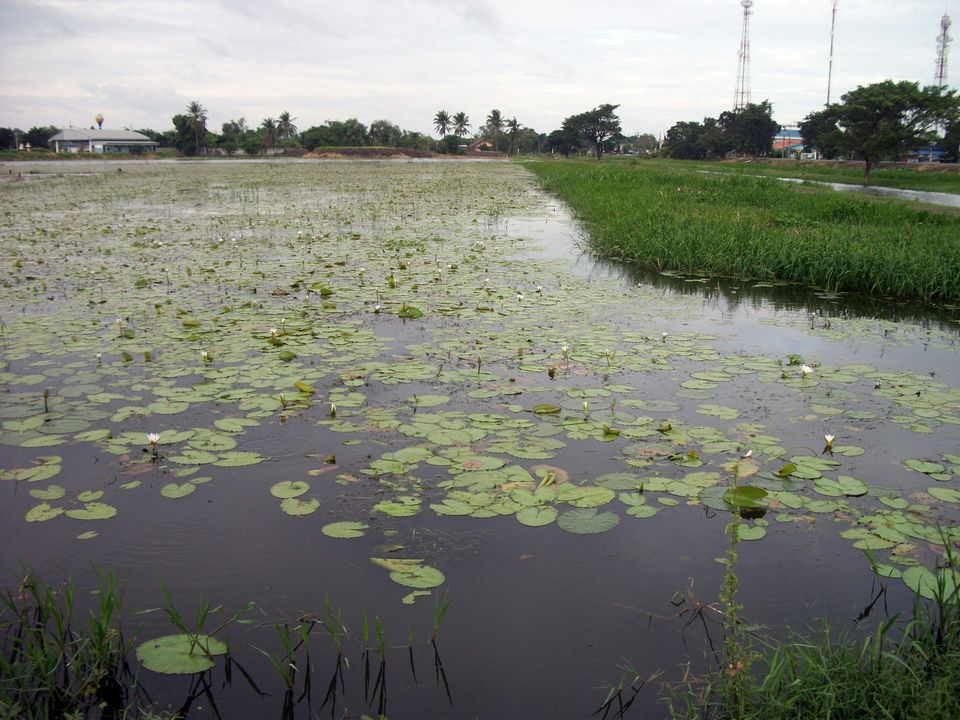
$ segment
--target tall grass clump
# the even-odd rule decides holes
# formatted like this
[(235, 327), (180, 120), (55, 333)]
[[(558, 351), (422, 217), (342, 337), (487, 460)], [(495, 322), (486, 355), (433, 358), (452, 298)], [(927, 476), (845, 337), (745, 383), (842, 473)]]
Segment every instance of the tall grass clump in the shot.
[[(947, 543), (946, 552), (947, 572), (941, 572), (931, 601), (916, 595), (911, 619), (905, 625), (894, 615), (864, 638), (845, 632), (835, 632), (825, 623), (817, 633), (793, 633), (783, 641), (746, 641), (742, 636), (730, 647), (725, 647), (726, 658), (732, 661), (710, 677), (693, 679), (673, 688), (667, 702), (673, 718), (706, 718), (748, 720), (768, 720), (818, 718), (857, 720), (864, 718), (882, 718), (902, 720), (956, 720), (960, 715), (960, 589), (951, 570), (957, 558)], [(743, 666), (732, 664), (735, 657), (752, 657), (752, 662)]]
[(94, 708), (109, 716), (122, 715), (127, 705), (127, 693), (133, 679), (125, 660), (134, 640), (124, 635), (121, 620), (122, 592), (113, 573), (101, 572), (96, 606), (85, 614), (78, 613), (75, 607), (74, 585), (69, 581), (56, 588), (44, 582), (28, 571), (16, 589), (7, 589), (0, 599), (0, 717), (25, 719), (86, 717)]
[(669, 169), (661, 165), (557, 161), (528, 164), (546, 189), (566, 201), (589, 230), (592, 250), (605, 257), (633, 262), (650, 269), (745, 279), (788, 281), (835, 291), (851, 291), (930, 303), (951, 304), (960, 302), (960, 217), (921, 210), (898, 204), (842, 195), (830, 190), (786, 184), (775, 179), (695, 173)]

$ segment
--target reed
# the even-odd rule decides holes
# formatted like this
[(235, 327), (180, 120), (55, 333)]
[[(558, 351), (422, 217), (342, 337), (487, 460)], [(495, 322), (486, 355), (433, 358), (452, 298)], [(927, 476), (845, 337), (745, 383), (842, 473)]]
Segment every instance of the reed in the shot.
[(832, 291), (849, 291), (928, 303), (949, 305), (960, 303), (960, 217), (867, 198), (859, 198), (811, 186), (787, 184), (774, 179), (729, 175), (706, 175), (679, 170), (663, 165), (556, 161), (527, 164), (547, 190), (565, 199), (590, 232), (590, 248), (603, 257), (632, 262), (653, 270), (742, 279), (787, 281)]

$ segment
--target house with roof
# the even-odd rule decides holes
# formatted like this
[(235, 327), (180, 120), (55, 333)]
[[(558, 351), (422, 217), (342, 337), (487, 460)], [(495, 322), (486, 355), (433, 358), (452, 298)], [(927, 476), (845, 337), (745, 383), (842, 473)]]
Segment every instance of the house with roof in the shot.
[(100, 154), (114, 153), (147, 152), (155, 150), (158, 146), (157, 142), (138, 132), (127, 130), (81, 129), (68, 128), (57, 133), (48, 140), (48, 145), (52, 145), (56, 153), (67, 152), (77, 153), (84, 152)]

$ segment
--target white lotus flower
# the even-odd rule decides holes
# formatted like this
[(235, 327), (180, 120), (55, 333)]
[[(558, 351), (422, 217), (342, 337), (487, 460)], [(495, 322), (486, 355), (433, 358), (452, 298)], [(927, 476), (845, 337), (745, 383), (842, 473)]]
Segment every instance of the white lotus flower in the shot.
[(271, 338), (276, 338), (279, 332), (277, 328), (272, 326), (269, 330), (269, 335), (270, 333)]
[(537, 286), (536, 287), (536, 291), (538, 294), (542, 294), (543, 290), (543, 286), (539, 285)]
[(663, 331), (661, 336), (663, 341), (665, 342), (668, 336), (668, 333)]
[(583, 409), (584, 413), (589, 412), (589, 405), (588, 401), (584, 400), (582, 404)]
[(210, 360), (210, 353), (206, 350), (201, 350), (200, 355), (201, 359), (205, 362), (209, 362)]
[(744, 453), (741, 457), (745, 459), (750, 458), (752, 457), (753, 453), (752, 449), (751, 449)]
[(159, 441), (160, 437), (160, 433), (148, 433), (147, 438), (150, 445), (156, 445)]
[(561, 350), (565, 357), (568, 354), (569, 350), (569, 346), (565, 343), (563, 343)]
[(812, 367), (808, 365), (804, 364), (800, 367), (801, 376), (806, 376), (814, 371)]
[(831, 434), (827, 434), (823, 436), (825, 441), (827, 449), (832, 449), (833, 441), (834, 443), (835, 436)]
[(333, 403), (330, 404), (330, 409), (329, 414), (331, 418), (336, 417), (337, 409), (336, 405)]
[(517, 294), (517, 299), (518, 301), (522, 301), (524, 298), (524, 297), (523, 293), (518, 291)]

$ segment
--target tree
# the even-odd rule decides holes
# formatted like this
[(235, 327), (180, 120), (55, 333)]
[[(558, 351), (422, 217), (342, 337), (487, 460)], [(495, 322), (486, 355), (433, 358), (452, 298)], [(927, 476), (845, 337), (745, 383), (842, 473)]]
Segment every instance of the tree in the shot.
[(278, 133), (278, 128), (276, 120), (270, 117), (263, 120), (261, 124), (261, 139), (262, 155), (270, 152), (275, 146)]
[(656, 151), (658, 146), (657, 137), (650, 133), (644, 133), (637, 136), (633, 143), (633, 147), (639, 152), (646, 154), (650, 154)]
[(237, 120), (231, 120), (223, 123), (219, 140), (219, 147), (225, 151), (228, 155), (234, 155), (241, 147), (245, 135), (248, 131), (244, 117)]
[(8, 150), (11, 149), (17, 149), (17, 139), (21, 132), (21, 131), (11, 128), (0, 128), (0, 149)]
[(188, 115), (182, 114), (177, 114), (171, 119), (175, 129), (170, 133), (165, 135), (168, 139), (169, 146), (176, 148), (182, 155), (192, 155), (196, 154), (198, 150), (198, 146), (191, 123), (191, 119)]
[(582, 146), (582, 141), (579, 134), (570, 128), (566, 127), (553, 131), (547, 136), (546, 145), (551, 152), (561, 153), (565, 157), (569, 157), (572, 151), (579, 150)]
[(940, 144), (945, 151), (948, 158), (954, 162), (960, 161), (960, 117), (947, 123), (945, 130), (945, 135)]
[(463, 137), (468, 134), (470, 126), (469, 117), (462, 111), (455, 114), (452, 118), (453, 128), (454, 134), (458, 137)]
[(742, 155), (764, 156), (770, 153), (776, 133), (780, 131), (780, 125), (772, 119), (772, 105), (766, 100), (759, 104), (751, 103), (737, 110), (723, 112), (716, 121), (721, 130), (724, 139), (731, 149)]
[(665, 144), (666, 154), (672, 159), (697, 160), (706, 158), (706, 146), (704, 141), (705, 131), (704, 125), (698, 122), (690, 121), (680, 121), (667, 130), (665, 137)]
[(837, 124), (842, 132), (842, 147), (864, 160), (864, 185), (868, 185), (873, 165), (884, 159), (897, 157), (907, 152), (935, 142), (937, 125), (954, 120), (960, 113), (960, 102), (955, 91), (933, 86), (922, 88), (916, 82), (886, 80), (880, 83), (859, 87), (843, 95), (839, 104), (830, 107), (837, 113)]
[(400, 144), (403, 134), (402, 130), (396, 125), (386, 120), (376, 120), (369, 126), (368, 137), (371, 145), (389, 147), (396, 147)]
[(276, 126), (278, 138), (285, 141), (295, 140), (298, 134), (298, 127), (292, 122), (297, 118), (292, 118), (289, 112), (283, 111), (279, 116)]
[(515, 117), (505, 122), (505, 124), (510, 142), (510, 152), (512, 153), (516, 147), (516, 141), (522, 127)]
[(365, 146), (367, 139), (367, 128), (355, 118), (351, 118), (345, 121), (328, 121), (322, 125), (309, 128), (301, 134), (301, 143), (307, 150), (312, 150), (318, 147), (358, 147)]
[(187, 107), (187, 113), (188, 123), (194, 134), (195, 146), (195, 150), (194, 154), (199, 154), (201, 139), (206, 132), (207, 110), (197, 101), (191, 101)]
[(604, 148), (604, 142), (620, 134), (621, 130), (619, 117), (614, 112), (620, 105), (604, 104), (589, 111), (568, 117), (563, 122), (563, 127), (577, 134), (589, 145), (594, 147), (598, 160), (602, 159)]
[(504, 120), (500, 110), (494, 108), (488, 115), (486, 119), (486, 129), (494, 136), (495, 142), (495, 149), (499, 152), (499, 137), (504, 125)]
[(448, 134), (452, 124), (449, 114), (445, 110), (441, 110), (436, 113), (433, 122), (438, 135), (442, 138)]
[(840, 155), (843, 142), (843, 134), (838, 126), (838, 117), (835, 104), (823, 110), (813, 112), (807, 115), (799, 124), (799, 129), (804, 145), (819, 152), (822, 157), (828, 159), (834, 159)]
[(40, 127), (31, 127), (31, 128), (21, 136), (20, 141), (24, 145), (28, 144), (33, 148), (46, 148), (48, 140), (60, 130), (54, 126)]

